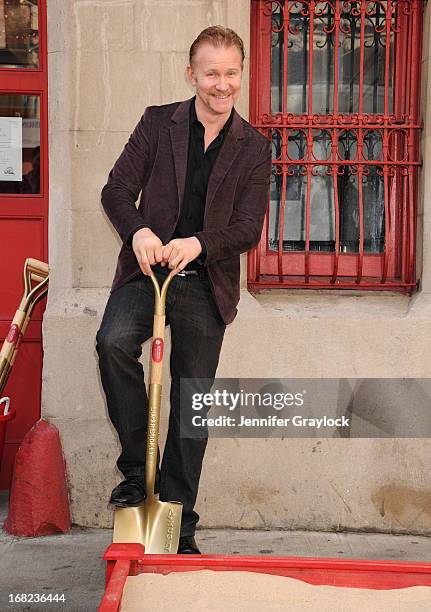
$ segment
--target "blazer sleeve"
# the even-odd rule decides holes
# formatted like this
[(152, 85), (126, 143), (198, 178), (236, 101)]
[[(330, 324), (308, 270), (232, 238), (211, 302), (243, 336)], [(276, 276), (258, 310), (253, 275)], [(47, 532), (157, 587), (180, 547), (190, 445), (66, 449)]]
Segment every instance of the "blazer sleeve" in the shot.
[(101, 195), (102, 205), (109, 219), (127, 248), (131, 248), (131, 238), (138, 229), (148, 226), (143, 223), (143, 219), (137, 209), (135, 204), (141, 190), (150, 167), (151, 117), (150, 107), (148, 107), (135, 128), (123, 150), (109, 174), (107, 184), (103, 187)]
[(268, 202), (268, 195), (270, 180), (272, 159), (270, 142), (266, 141), (259, 152), (244, 188), (235, 207), (228, 226), (222, 229), (198, 232), (194, 235), (206, 245), (206, 256), (204, 266), (210, 265), (218, 260), (227, 259), (247, 251), (256, 245), (260, 239), (266, 210)]

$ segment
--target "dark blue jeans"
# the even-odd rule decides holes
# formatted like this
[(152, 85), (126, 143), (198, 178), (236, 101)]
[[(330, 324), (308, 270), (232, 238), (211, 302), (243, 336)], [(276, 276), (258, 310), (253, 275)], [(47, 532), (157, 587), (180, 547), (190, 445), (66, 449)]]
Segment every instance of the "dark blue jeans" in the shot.
[[(208, 439), (180, 438), (180, 378), (199, 378), (214, 379), (225, 330), (225, 325), (217, 309), (208, 280), (201, 280), (194, 276), (181, 277), (176, 275), (171, 283), (167, 293), (166, 312), (166, 321), (171, 330), (171, 354), (170, 359), (171, 379), (169, 427), (162, 463), (157, 475), (160, 480), (160, 501), (179, 501), (183, 503), (181, 536), (194, 535), (199, 516), (193, 509), (196, 502), (202, 463)], [(151, 338), (154, 309), (154, 289), (151, 281), (146, 275), (141, 274), (110, 294), (96, 341), (102, 384), (106, 397), (109, 416), (118, 434), (122, 450), (116, 465), (125, 477), (145, 474), (146, 440), (148, 414), (147, 399), (143, 369), (138, 360), (142, 351), (142, 343)], [(156, 266), (154, 270), (161, 283), (169, 271)]]

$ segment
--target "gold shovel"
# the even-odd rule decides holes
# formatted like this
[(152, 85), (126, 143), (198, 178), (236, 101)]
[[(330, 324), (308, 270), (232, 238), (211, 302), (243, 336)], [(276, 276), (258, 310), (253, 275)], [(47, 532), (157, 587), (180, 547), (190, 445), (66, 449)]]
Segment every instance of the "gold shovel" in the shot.
[(145, 554), (176, 554), (178, 548), (181, 524), (182, 508), (182, 502), (162, 502), (155, 499), (154, 490), (156, 472), (161, 398), (165, 324), (165, 306), (167, 289), (173, 277), (172, 271), (166, 279), (161, 289), (154, 273), (150, 276), (153, 283), (155, 292), (155, 308), (150, 362), (148, 404), (148, 417), (146, 463), (145, 475), (147, 496), (142, 505), (131, 507), (115, 508), (113, 543), (142, 543), (145, 548)]

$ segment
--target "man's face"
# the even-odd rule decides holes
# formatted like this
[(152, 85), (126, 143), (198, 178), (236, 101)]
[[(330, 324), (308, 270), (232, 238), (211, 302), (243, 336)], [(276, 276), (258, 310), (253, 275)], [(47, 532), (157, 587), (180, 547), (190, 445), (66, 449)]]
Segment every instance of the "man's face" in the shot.
[(216, 47), (207, 42), (198, 47), (192, 66), (188, 66), (187, 71), (190, 80), (196, 91), (197, 103), (202, 107), (202, 103), (206, 111), (213, 115), (224, 115), (229, 114), (240, 93), (242, 73), (241, 53), (236, 46), (224, 47)]

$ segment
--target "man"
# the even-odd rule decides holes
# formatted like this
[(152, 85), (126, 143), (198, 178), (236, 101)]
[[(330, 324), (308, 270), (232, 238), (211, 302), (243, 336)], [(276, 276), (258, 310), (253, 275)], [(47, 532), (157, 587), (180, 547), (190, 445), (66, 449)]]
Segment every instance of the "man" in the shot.
[[(148, 275), (153, 271), (161, 283), (171, 270), (176, 271), (167, 295), (166, 319), (171, 329), (171, 380), (169, 428), (161, 468), (157, 473), (156, 486), (161, 501), (180, 501), (183, 505), (179, 553), (200, 554), (194, 535), (199, 516), (194, 509), (207, 439), (180, 438), (180, 378), (214, 379), (226, 325), (234, 319), (239, 296), (240, 255), (259, 242), (267, 202), (271, 162), (270, 143), (235, 112), (234, 106), (240, 92), (244, 56), (243, 41), (231, 29), (215, 26), (204, 30), (192, 44), (187, 75), (197, 94), (190, 100), (147, 109), (110, 174), (101, 196), (104, 209), (123, 242), (111, 292), (97, 338), (100, 371), (110, 418), (118, 433), (122, 449), (117, 465), (125, 478), (112, 492), (110, 502), (119, 506), (138, 505), (145, 499), (145, 459), (148, 410), (143, 371), (138, 361), (142, 343), (151, 337), (154, 304), (153, 287)], [(134, 204), (142, 190), (138, 210)]]

